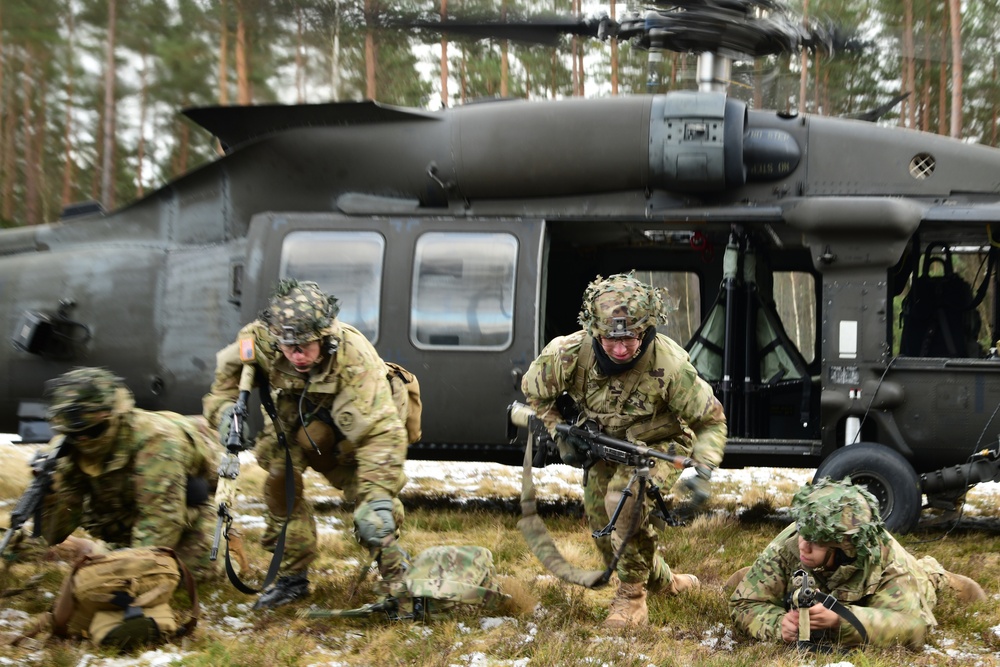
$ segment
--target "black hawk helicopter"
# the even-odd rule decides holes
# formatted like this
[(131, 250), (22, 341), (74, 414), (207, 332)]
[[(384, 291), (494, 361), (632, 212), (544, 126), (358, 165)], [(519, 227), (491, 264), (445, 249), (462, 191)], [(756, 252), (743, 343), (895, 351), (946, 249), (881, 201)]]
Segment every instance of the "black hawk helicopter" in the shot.
[[(675, 1), (639, 16), (488, 26), (491, 34), (584, 34), (700, 54), (698, 90), (616, 98), (482, 103), (435, 112), (365, 103), (197, 108), (183, 112), (221, 140), (227, 154), (120, 210), (0, 232), (0, 324), (12, 341), (0, 355), (7, 380), (0, 388), (0, 429), (40, 437), (43, 382), (75, 365), (106, 365), (126, 379), (141, 407), (196, 413), (212, 378), (216, 352), (262, 309), (275, 282), (284, 276), (315, 280), (342, 300), (341, 318), (363, 330), (383, 356), (417, 373), (424, 391), (424, 440), (411, 448), (412, 457), (518, 461), (524, 444), (506, 440), (505, 407), (520, 397), (519, 378), (547, 340), (574, 330), (584, 286), (596, 276), (636, 269), (645, 279), (669, 286), (679, 300), (671, 330), (726, 406), (731, 431), (723, 466), (818, 466), (818, 475), (851, 476), (878, 496), (891, 529), (906, 530), (916, 524), (924, 493), (932, 507), (952, 508), (971, 484), (1000, 477), (997, 453), (1000, 362), (976, 341), (996, 339), (998, 290), (991, 225), (1000, 221), (1000, 151), (934, 135), (853, 120), (754, 110), (723, 92), (734, 54), (755, 55), (838, 46), (838, 34), (756, 14), (775, 6), (763, 0)], [(952, 269), (959, 256), (983, 262), (976, 286)], [(423, 27), (474, 30), (458, 23)]]

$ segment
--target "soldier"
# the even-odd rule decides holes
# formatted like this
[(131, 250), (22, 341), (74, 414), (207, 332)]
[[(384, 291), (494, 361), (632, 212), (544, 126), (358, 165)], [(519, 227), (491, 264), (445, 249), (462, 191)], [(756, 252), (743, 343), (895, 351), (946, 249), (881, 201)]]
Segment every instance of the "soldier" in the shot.
[[(377, 560), (382, 580), (379, 593), (395, 594), (407, 567), (406, 553), (395, 543), (405, 514), (397, 495), (406, 482), (403, 468), (408, 445), (406, 432), (394, 403), (386, 366), (368, 340), (355, 328), (339, 321), (337, 299), (324, 294), (315, 282), (280, 281), (267, 308), (259, 318), (242, 329), (236, 342), (218, 352), (215, 380), (203, 403), (205, 417), (218, 427), (224, 442), (228, 435), (243, 364), (255, 364), (266, 377), (277, 415), (277, 425), (268, 419), (254, 449), (259, 464), (269, 472), (263, 489), (267, 508), (264, 547), (273, 552), (286, 517), (286, 475), (293, 475), (295, 489), (294, 508), (288, 522), (279, 580), (255, 603), (257, 609), (283, 605), (308, 595), (308, 565), (317, 557), (317, 532), (310, 502), (303, 495), (302, 474), (308, 466), (321, 474), (355, 506), (355, 535)], [(293, 470), (286, 470), (286, 454), (279, 443), (276, 427), (288, 437)]]
[[(952, 590), (965, 603), (986, 600), (982, 587), (967, 577), (948, 572), (932, 557), (914, 558), (884, 529), (877, 500), (865, 489), (852, 485), (849, 479), (839, 482), (823, 479), (800, 489), (794, 496), (791, 509), (795, 522), (783, 530), (766, 548), (752, 566), (732, 575), (729, 585), (738, 584), (730, 599), (731, 616), (738, 629), (757, 639), (790, 643), (799, 639), (799, 614), (808, 613), (809, 643), (886, 646), (898, 643), (918, 650), (922, 645), (928, 628), (937, 624), (932, 612), (941, 591)], [(790, 596), (800, 590), (804, 575), (821, 598), (806, 609), (789, 608)], [(862, 637), (858, 624), (864, 629), (867, 638)]]
[(219, 570), (209, 559), (215, 511), (211, 501), (218, 462), (217, 450), (201, 417), (187, 417), (171, 412), (152, 412), (136, 408), (132, 394), (120, 379), (104, 368), (76, 368), (47, 383), (49, 403), (47, 418), (57, 435), (49, 446), (56, 447), (64, 438), (66, 447), (53, 476), (53, 488), (42, 504), (42, 535), (48, 544), (71, 543), (84, 552), (92, 546), (68, 536), (80, 526), (112, 548), (156, 546), (173, 548), (199, 581), (214, 577)]
[[(555, 404), (564, 391), (576, 402), (583, 418), (595, 420), (607, 435), (645, 444), (671, 454), (689, 456), (711, 471), (722, 461), (726, 437), (726, 422), (721, 405), (690, 363), (686, 351), (655, 328), (667, 320), (662, 291), (640, 282), (631, 273), (596, 279), (586, 288), (579, 320), (584, 329), (552, 340), (529, 368), (521, 384), (527, 401), (555, 437), (563, 462), (578, 465), (582, 462), (578, 443), (562, 440), (553, 427), (562, 418)], [(701, 585), (694, 575), (673, 573), (656, 550), (657, 530), (650, 522), (644, 497), (638, 526), (616, 566), (620, 584), (604, 626), (612, 628), (648, 624), (647, 592), (677, 594)], [(605, 526), (631, 478), (632, 470), (607, 461), (598, 461), (584, 474), (584, 502), (589, 524), (595, 531)], [(608, 566), (626, 530), (620, 527), (608, 538), (598, 538), (597, 545)], [(670, 489), (680, 474), (676, 469), (661, 465), (653, 469), (653, 477), (661, 488)], [(709, 491), (709, 473), (704, 477), (692, 477), (689, 484), (698, 499), (705, 500)], [(634, 494), (625, 505), (620, 517), (633, 517)]]

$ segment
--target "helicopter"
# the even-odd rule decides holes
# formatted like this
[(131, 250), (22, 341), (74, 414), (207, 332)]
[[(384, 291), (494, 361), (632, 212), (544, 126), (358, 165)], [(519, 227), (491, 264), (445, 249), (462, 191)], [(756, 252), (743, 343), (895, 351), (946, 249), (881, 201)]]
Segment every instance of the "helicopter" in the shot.
[[(0, 390), (0, 428), (44, 440), (44, 381), (78, 365), (106, 366), (124, 378), (142, 408), (195, 414), (212, 380), (216, 354), (264, 307), (279, 278), (312, 279), (340, 299), (340, 318), (364, 332), (385, 359), (402, 364), (419, 377), (424, 397), (423, 440), (411, 446), (412, 458), (520, 461), (525, 442), (508, 440), (504, 410), (521, 397), (519, 380), (547, 341), (575, 330), (583, 289), (595, 276), (630, 271), (670, 290), (678, 300), (667, 333), (686, 346), (699, 373), (712, 385), (728, 413), (729, 436), (723, 467), (768, 466), (817, 467), (817, 476), (850, 477), (875, 493), (891, 530), (912, 530), (924, 507), (953, 508), (974, 483), (999, 479), (1000, 360), (975, 341), (1000, 331), (993, 223), (1000, 222), (1000, 151), (935, 135), (856, 120), (752, 109), (723, 90), (733, 53), (798, 48), (815, 37), (783, 25), (768, 33), (731, 14), (761, 1), (720, 0), (714, 3), (675, 2), (682, 11), (655, 11), (636, 22), (590, 21), (607, 35), (699, 52), (699, 89), (613, 98), (483, 102), (433, 112), (369, 102), (193, 108), (183, 112), (217, 138), (226, 154), (113, 213), (83, 209), (50, 224), (0, 231), (0, 324), (11, 340), (0, 354), (7, 381)], [(953, 270), (958, 257), (981, 263), (976, 286)], [(730, 30), (690, 30), (698, 12)]]

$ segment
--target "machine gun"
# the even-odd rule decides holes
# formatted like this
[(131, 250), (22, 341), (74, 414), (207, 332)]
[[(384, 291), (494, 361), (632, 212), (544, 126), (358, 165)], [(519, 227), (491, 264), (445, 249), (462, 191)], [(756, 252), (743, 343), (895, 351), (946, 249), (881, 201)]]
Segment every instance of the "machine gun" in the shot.
[(0, 543), (0, 556), (1, 558), (13, 537), (20, 529), (29, 517), (34, 517), (34, 536), (39, 536), (41, 527), (40, 514), (42, 502), (51, 489), (52, 478), (58, 459), (68, 453), (69, 440), (63, 435), (56, 445), (47, 455), (41, 452), (37, 454), (30, 464), (34, 474), (34, 479), (18, 501), (10, 516), (10, 526)]
[[(607, 525), (593, 534), (595, 538), (609, 535), (614, 531), (618, 518), (628, 500), (633, 494), (631, 487), (634, 481), (639, 481), (639, 490), (652, 500), (656, 509), (651, 513), (669, 525), (678, 525), (679, 521), (673, 517), (664, 500), (660, 488), (650, 477), (651, 469), (660, 461), (668, 463), (677, 469), (692, 468), (705, 477), (711, 477), (711, 469), (698, 463), (690, 457), (674, 455), (603, 434), (595, 422), (589, 420), (578, 426), (563, 422), (557, 423), (555, 427), (557, 433), (574, 438), (587, 444), (583, 466), (585, 471), (600, 459), (606, 461), (632, 467), (635, 471)], [(532, 409), (522, 403), (514, 402), (508, 408), (508, 424), (528, 428), (536, 438), (547, 439), (548, 433), (542, 420), (538, 418)], [(562, 409), (564, 415), (570, 410)]]

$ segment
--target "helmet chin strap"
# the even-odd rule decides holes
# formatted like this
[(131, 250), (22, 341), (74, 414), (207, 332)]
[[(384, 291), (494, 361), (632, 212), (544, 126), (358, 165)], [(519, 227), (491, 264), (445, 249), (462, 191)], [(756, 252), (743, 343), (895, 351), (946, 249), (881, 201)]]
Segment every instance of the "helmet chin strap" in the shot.
[(612, 376), (624, 373), (632, 369), (644, 355), (648, 348), (655, 338), (656, 334), (656, 327), (649, 327), (643, 334), (642, 342), (633, 358), (627, 362), (623, 363), (618, 363), (612, 360), (604, 350), (598, 338), (592, 338), (592, 344), (595, 355), (595, 360), (600, 371), (603, 375)]

